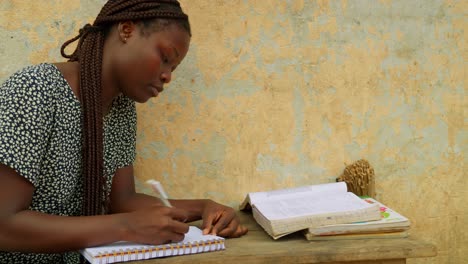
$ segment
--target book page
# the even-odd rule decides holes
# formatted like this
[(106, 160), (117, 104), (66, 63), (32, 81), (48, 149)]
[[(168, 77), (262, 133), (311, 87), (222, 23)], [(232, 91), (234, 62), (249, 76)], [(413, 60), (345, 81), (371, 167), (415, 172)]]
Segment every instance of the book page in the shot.
[(256, 203), (255, 206), (268, 220), (277, 220), (319, 214), (351, 211), (359, 209), (372, 207), (374, 206), (364, 201), (354, 194), (350, 192), (342, 193), (327, 195), (322, 194), (324, 193), (308, 193), (301, 195), (284, 197), (280, 200), (266, 200)]
[(347, 193), (347, 187), (345, 182), (338, 182), (336, 183), (332, 183), (313, 185), (306, 186), (293, 188), (282, 189), (265, 192), (259, 192), (249, 193), (250, 200), (250, 204), (254, 205), (259, 202), (267, 200), (283, 200), (287, 197), (299, 197), (307, 193), (323, 194), (328, 193)]

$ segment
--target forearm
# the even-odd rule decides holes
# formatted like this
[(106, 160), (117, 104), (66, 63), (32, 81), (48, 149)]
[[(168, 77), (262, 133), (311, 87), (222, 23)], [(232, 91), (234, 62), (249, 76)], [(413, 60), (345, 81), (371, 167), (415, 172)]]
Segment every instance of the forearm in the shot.
[(83, 217), (73, 217), (50, 215), (33, 211), (22, 211), (0, 220), (0, 251), (28, 252), (39, 253), (55, 253), (81, 249), (82, 248), (123, 240), (125, 235), (125, 221), (122, 215), (110, 215)]
[(119, 200), (115, 199), (112, 203), (111, 210), (112, 213), (124, 213), (131, 212), (151, 207), (157, 205), (162, 205), (161, 200), (156, 197), (140, 193), (135, 193), (123, 198), (121, 196)]
[(189, 222), (199, 220), (202, 218), (202, 214), (204, 209), (206, 205), (210, 200), (208, 199), (199, 199), (189, 200), (182, 199), (178, 200), (170, 200), (171, 204), (175, 207), (185, 210), (188, 214), (188, 217), (187, 222)]
[[(119, 202), (114, 202), (112, 208), (112, 212), (117, 213), (130, 212), (143, 209), (148, 208), (155, 205), (163, 205), (160, 199), (156, 197), (144, 194), (139, 193), (135, 193), (135, 194), (120, 200)], [(189, 222), (193, 221), (200, 220), (202, 213), (207, 201), (210, 201), (206, 199), (191, 200), (177, 199), (171, 199), (170, 202), (174, 207), (179, 208), (185, 210), (188, 214), (189, 218), (186, 220)]]

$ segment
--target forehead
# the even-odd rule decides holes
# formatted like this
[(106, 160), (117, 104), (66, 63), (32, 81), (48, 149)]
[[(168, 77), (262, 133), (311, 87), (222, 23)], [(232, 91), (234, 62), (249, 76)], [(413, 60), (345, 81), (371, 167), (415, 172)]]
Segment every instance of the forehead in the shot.
[(155, 28), (143, 35), (148, 38), (163, 44), (169, 45), (173, 45), (179, 48), (188, 48), (190, 41), (190, 36), (188, 32), (181, 26), (175, 23), (166, 24), (164, 27)]

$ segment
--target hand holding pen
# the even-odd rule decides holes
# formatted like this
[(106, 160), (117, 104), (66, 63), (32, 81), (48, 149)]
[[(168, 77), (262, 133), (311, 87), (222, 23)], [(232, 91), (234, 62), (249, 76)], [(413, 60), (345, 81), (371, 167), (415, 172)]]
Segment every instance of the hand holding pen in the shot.
[(124, 218), (122, 222), (126, 225), (125, 237), (120, 240), (125, 240), (145, 244), (162, 244), (181, 241), (189, 230), (189, 226), (184, 221), (188, 216), (185, 210), (178, 208), (172, 207), (165, 192), (160, 184), (152, 181), (148, 183), (152, 186), (154, 191), (158, 193), (164, 206), (156, 203), (151, 206), (147, 206), (139, 210), (126, 213), (121, 215)]
[[(228, 207), (210, 200), (204, 200), (204, 204), (201, 217), (203, 221), (202, 226), (203, 234), (207, 234), (218, 235), (225, 237), (238, 237), (244, 235), (248, 230), (245, 226), (241, 225), (239, 220), (234, 210), (230, 207)], [(173, 207), (168, 200), (168, 197), (162, 186), (159, 181), (152, 180), (148, 180), (146, 183), (151, 185), (152, 188), (159, 196), (164, 205), (168, 207)]]

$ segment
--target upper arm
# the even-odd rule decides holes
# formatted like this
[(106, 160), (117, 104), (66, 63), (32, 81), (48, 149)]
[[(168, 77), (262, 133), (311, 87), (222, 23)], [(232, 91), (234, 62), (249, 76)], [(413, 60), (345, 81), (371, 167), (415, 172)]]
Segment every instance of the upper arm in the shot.
[(134, 166), (130, 165), (125, 167), (117, 169), (113, 178), (110, 196), (111, 207), (111, 211), (119, 211), (118, 209), (123, 202), (131, 197), (136, 194), (135, 188), (135, 184), (133, 171), (133, 167)]
[(41, 67), (31, 67), (15, 73), (0, 86), (0, 217), (6, 217), (20, 211), (29, 209), (37, 181), (43, 160), (43, 156), (47, 149), (49, 136), (54, 113), (53, 100), (53, 94), (48, 84), (48, 73)]
[(16, 172), (16, 171), (5, 165), (0, 163), (0, 219), (2, 219), (23, 210), (27, 210), (31, 204), (34, 188), (32, 184), (27, 180)]
[(161, 200), (156, 197), (149, 195), (141, 193), (136, 193), (135, 188), (135, 184), (132, 166), (128, 166), (118, 169), (113, 179), (111, 192), (110, 199), (111, 207), (110, 205), (111, 213), (118, 213), (131, 212), (144, 209), (147, 209), (154, 206), (162, 206)]

